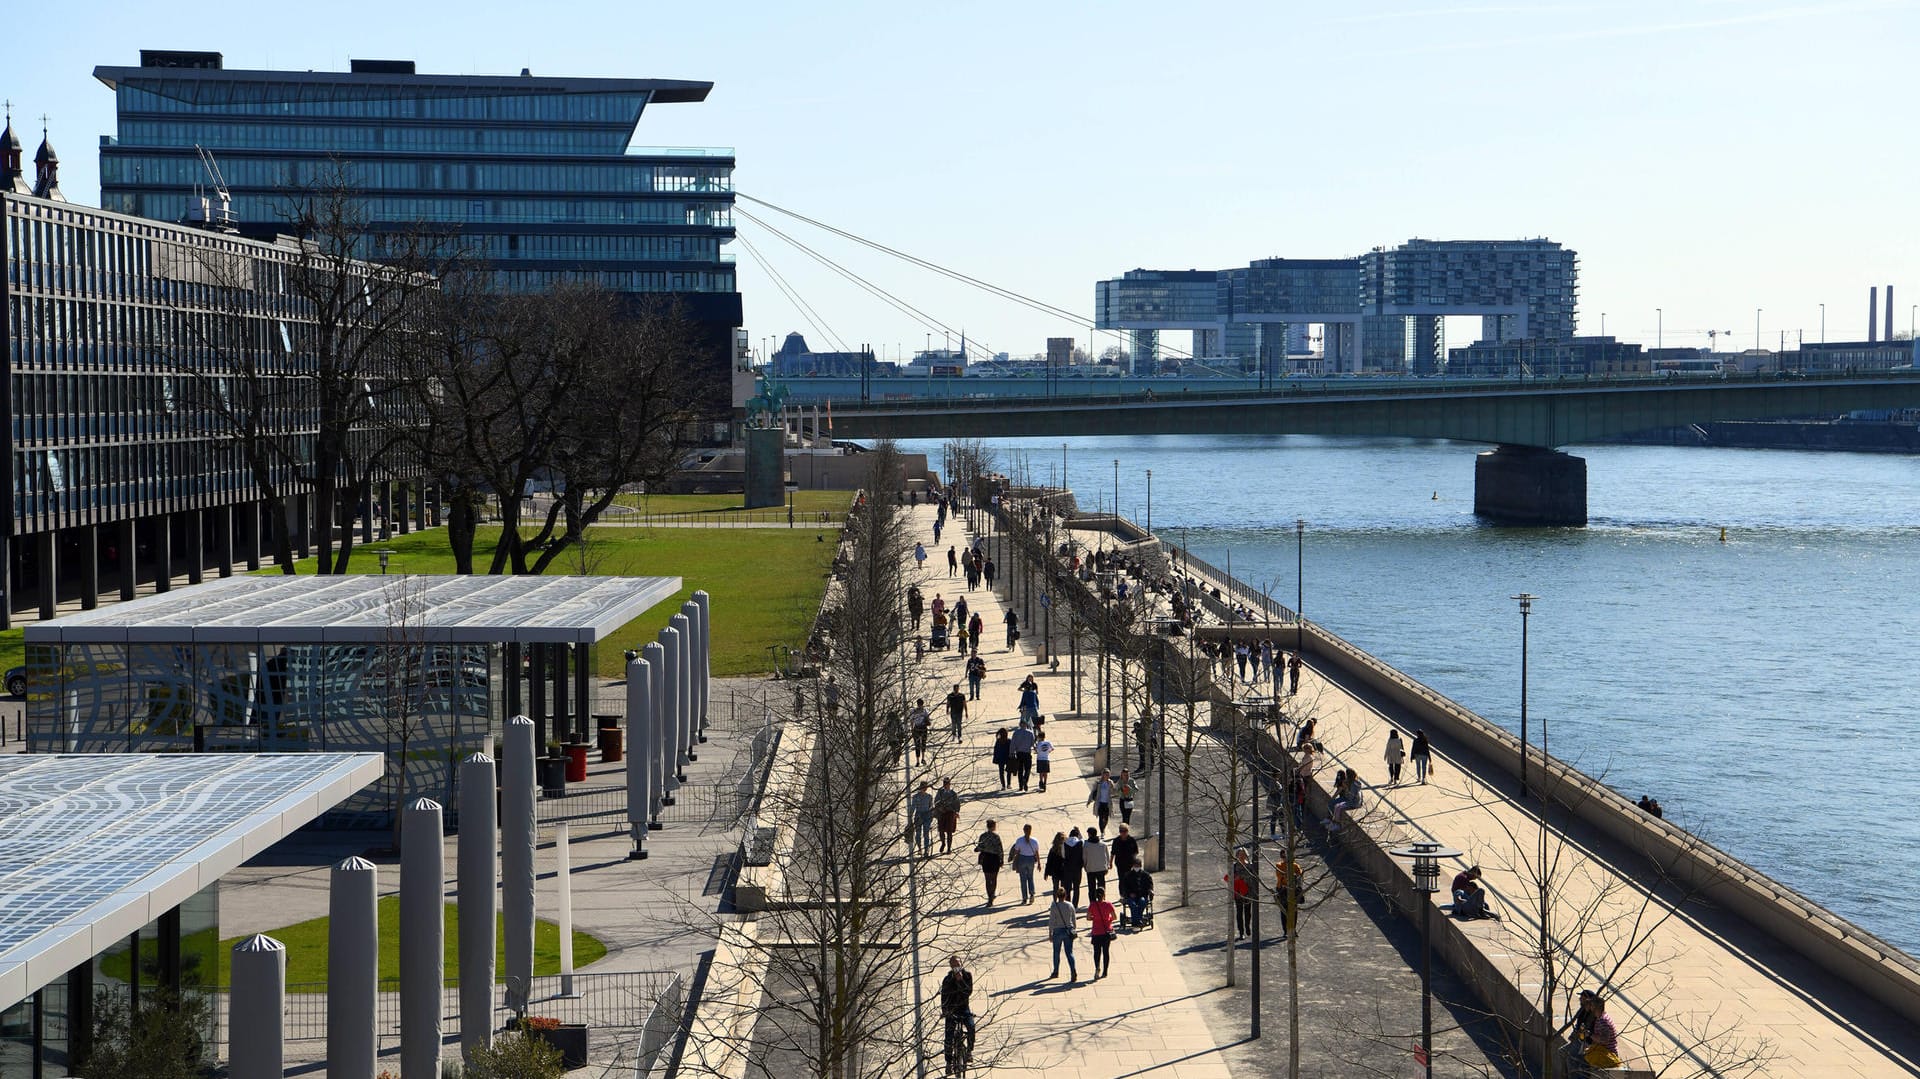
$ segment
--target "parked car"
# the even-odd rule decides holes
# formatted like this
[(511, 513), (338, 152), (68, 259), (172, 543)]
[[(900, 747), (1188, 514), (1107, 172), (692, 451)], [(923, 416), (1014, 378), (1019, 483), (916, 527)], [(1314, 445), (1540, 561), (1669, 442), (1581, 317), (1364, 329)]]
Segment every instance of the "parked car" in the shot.
[(25, 666), (17, 666), (7, 670), (5, 677), (5, 690), (8, 695), (16, 697), (25, 697), (27, 690), (27, 670)]

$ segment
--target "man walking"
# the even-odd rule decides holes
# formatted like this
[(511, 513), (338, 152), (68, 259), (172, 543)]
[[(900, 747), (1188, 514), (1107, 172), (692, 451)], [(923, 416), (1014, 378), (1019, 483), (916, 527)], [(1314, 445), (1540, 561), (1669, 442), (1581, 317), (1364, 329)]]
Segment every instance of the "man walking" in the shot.
[(916, 699), (914, 707), (909, 714), (909, 719), (916, 759), (916, 764), (924, 764), (930, 731), (930, 714), (924, 705), (924, 699)]
[(1019, 885), (1022, 905), (1031, 903), (1035, 896), (1034, 872), (1039, 858), (1039, 846), (1032, 834), (1032, 825), (1023, 825), (1023, 834), (1012, 843), (1013, 864)]
[(947, 560), (950, 578), (956, 576), (958, 567), (958, 559), (955, 546), (950, 545), (947, 555)]
[(1139, 843), (1130, 833), (1129, 827), (1123, 823), (1117, 836), (1110, 845), (1110, 865), (1124, 877), (1125, 870), (1139, 857)]
[(950, 741), (956, 743), (963, 740), (963, 722), (967, 711), (968, 703), (966, 695), (961, 692), (960, 685), (956, 683), (952, 685), (952, 690), (946, 698), (946, 705), (950, 719)]
[(987, 905), (990, 909), (994, 904), (997, 888), (997, 878), (1004, 862), (1004, 849), (1002, 841), (996, 830), (996, 820), (985, 821), (985, 830), (977, 839), (975, 849), (984, 878)]
[(1019, 789), (1023, 792), (1027, 790), (1033, 763), (1033, 751), (1036, 739), (1034, 731), (1023, 721), (1010, 736), (1010, 748), (1019, 785)]
[(976, 611), (972, 615), (967, 627), (971, 655), (978, 656), (980, 638), (984, 630), (984, 621), (980, 613)]
[(1111, 864), (1109, 849), (1102, 840), (1100, 831), (1094, 829), (1082, 845), (1083, 853), (1082, 858), (1086, 876), (1086, 882), (1091, 894), (1098, 895), (1103, 894)]
[(981, 695), (981, 687), (987, 672), (985, 661), (976, 654), (969, 659), (966, 667), (969, 686), (969, 700), (979, 700)]
[(1010, 606), (1005, 613), (1004, 621), (1006, 630), (1006, 648), (1010, 653), (1014, 648), (1015, 644), (1019, 637), (1018, 629), (1019, 625), (1019, 616)]
[(924, 781), (919, 784), (919, 790), (910, 798), (910, 820), (909, 841), (910, 853), (915, 852), (925, 855), (932, 854), (932, 833), (934, 813), (934, 799), (930, 783)]
[(937, 821), (941, 847), (941, 853), (951, 853), (960, 807), (960, 799), (957, 791), (952, 788), (950, 778), (943, 778), (940, 789), (934, 794), (933, 809)]
[(986, 585), (989, 589), (993, 588), (996, 575), (997, 567), (993, 559), (990, 556), (985, 559), (983, 567), (983, 574)]

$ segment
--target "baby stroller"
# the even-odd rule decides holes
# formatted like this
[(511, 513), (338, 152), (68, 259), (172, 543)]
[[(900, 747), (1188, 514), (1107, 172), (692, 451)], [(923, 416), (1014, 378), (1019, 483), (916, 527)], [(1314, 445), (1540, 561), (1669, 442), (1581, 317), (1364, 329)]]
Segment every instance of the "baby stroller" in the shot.
[(934, 652), (944, 652), (948, 646), (948, 627), (944, 624), (936, 624), (931, 630), (930, 647)]

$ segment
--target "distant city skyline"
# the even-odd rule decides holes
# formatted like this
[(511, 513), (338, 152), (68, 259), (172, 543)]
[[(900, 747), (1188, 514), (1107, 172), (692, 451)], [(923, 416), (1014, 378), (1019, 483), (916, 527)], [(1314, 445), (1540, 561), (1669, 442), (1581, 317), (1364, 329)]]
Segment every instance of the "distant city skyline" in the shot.
[[(888, 4), (740, 5), (722, 22), (703, 11), (579, 4), (548, 24), (500, 3), (384, 7), (352, 1), (313, 23), (277, 10), (200, 26), (170, 10), (109, 0), (78, 24), (42, 5), (14, 14), (5, 96), (30, 154), (46, 114), (69, 198), (98, 204), (98, 136), (113, 133), (113, 94), (91, 76), (94, 66), (135, 64), (141, 47), (219, 50), (231, 68), (344, 70), (352, 57), (416, 59), (422, 73), (592, 75), (713, 80), (705, 105), (650, 110), (636, 134), (645, 145), (732, 145), (739, 191), (1091, 319), (1095, 281), (1134, 269), (1218, 269), (1269, 256), (1342, 257), (1410, 239), (1552, 238), (1581, 254), (1578, 332), (1681, 345), (1742, 349), (1759, 346), (1818, 340), (1823, 302), (1828, 340), (1864, 339), (1869, 286), (1895, 286), (1894, 329), (1908, 334), (1920, 296), (1920, 255), (1906, 211), (1920, 162), (1904, 75), (1920, 32), (1920, 1), (1457, 4), (1415, 2), (1191, 10), (1125, 3), (1093, 9), (997, 4), (910, 12)], [(753, 347), (800, 330), (816, 348), (912, 352), (944, 334), (865, 292), (742, 215), (735, 254)], [(993, 351), (1040, 353), (1048, 337), (1071, 336), (1096, 355), (1115, 340), (789, 221), (743, 198), (742, 208)]]

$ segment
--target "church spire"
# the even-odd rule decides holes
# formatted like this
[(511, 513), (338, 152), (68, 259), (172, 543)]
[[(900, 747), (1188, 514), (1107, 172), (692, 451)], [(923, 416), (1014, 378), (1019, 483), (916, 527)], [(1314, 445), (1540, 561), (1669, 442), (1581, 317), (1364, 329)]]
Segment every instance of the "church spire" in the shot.
[(7, 101), (6, 106), (4, 133), (0, 133), (0, 190), (16, 194), (32, 194), (32, 190), (25, 180), (22, 164), (22, 145), (11, 125), (11, 101)]
[(39, 197), (56, 201), (66, 201), (58, 185), (58, 157), (50, 142), (47, 130), (47, 119), (43, 114), (43, 139), (35, 155), (36, 179), (32, 193)]

